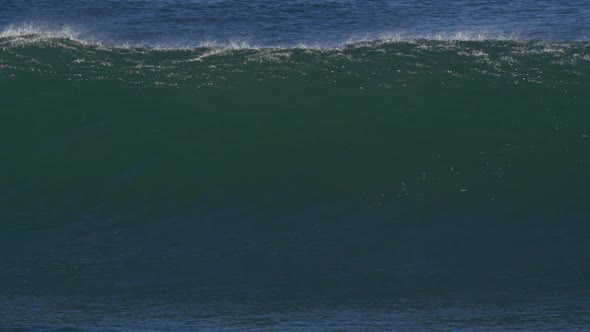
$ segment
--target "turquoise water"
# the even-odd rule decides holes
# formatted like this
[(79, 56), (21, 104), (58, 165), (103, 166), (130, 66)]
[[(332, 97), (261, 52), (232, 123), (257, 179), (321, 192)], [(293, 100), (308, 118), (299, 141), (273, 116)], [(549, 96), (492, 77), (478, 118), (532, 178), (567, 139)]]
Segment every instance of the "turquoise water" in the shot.
[[(98, 13), (81, 5), (30, 6), (38, 21), (24, 25), (24, 1), (11, 1), (0, 6), (0, 21), (7, 24), (0, 37), (0, 330), (92, 331), (113, 330), (295, 331), (500, 330), (521, 331), (588, 330), (590, 244), (589, 240), (590, 44), (578, 35), (563, 33), (580, 22), (561, 27), (555, 40), (533, 25), (527, 27), (545, 38), (510, 38), (494, 35), (413, 30), (414, 36), (391, 33), (378, 38), (342, 42), (337, 15), (320, 30), (334, 38), (322, 44), (303, 43), (306, 35), (294, 28), (290, 37), (282, 39), (261, 28), (258, 41), (218, 39), (181, 45), (131, 36), (97, 18), (82, 29), (69, 25), (42, 27), (41, 19), (69, 8), (87, 18)], [(584, 3), (573, 2), (565, 15), (547, 5), (537, 10), (563, 17), (584, 17)], [(136, 16), (120, 9), (108, 18), (125, 26)], [(301, 20), (318, 10), (329, 12), (344, 2), (330, 2), (331, 9), (307, 9)], [(211, 9), (233, 2), (193, 2)], [(229, 20), (227, 33), (246, 24)], [(144, 16), (163, 8), (142, 8)], [(360, 13), (377, 11), (376, 7), (367, 6)], [(104, 24), (103, 38), (95, 33)]]

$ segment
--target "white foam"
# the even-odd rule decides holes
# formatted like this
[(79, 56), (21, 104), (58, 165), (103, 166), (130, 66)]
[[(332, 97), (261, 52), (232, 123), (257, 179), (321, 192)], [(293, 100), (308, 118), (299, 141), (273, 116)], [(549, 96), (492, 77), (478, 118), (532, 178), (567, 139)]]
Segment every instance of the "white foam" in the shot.
[(422, 41), (454, 42), (463, 41), (465, 42), (470, 41), (526, 41), (516, 34), (511, 35), (501, 34), (490, 32), (474, 31), (466, 30), (464, 31), (426, 33), (404, 32), (405, 31), (390, 32), (352, 37), (340, 44), (340, 47), (362, 44), (368, 44), (377, 43), (381, 44), (400, 43), (414, 43)]
[(50, 43), (55, 44), (65, 40), (80, 44), (112, 49), (131, 49), (138, 52), (147, 51), (191, 51), (199, 49), (206, 49), (205, 53), (194, 59), (196, 62), (211, 56), (222, 55), (232, 51), (251, 50), (263, 50), (272, 51), (290, 49), (322, 51), (341, 50), (347, 48), (351, 48), (400, 43), (417, 43), (422, 44), (433, 41), (447, 43), (477, 41), (505, 41), (528, 42), (532, 41), (521, 37), (516, 34), (512, 35), (500, 34), (491, 31), (471, 30), (429, 33), (420, 33), (399, 31), (352, 36), (341, 41), (319, 42), (300, 42), (292, 44), (256, 44), (246, 40), (231, 40), (224, 42), (209, 40), (170, 44), (119, 42), (114, 42), (108, 39), (93, 37), (91, 33), (82, 33), (80, 29), (69, 26), (52, 27), (39, 24), (26, 24), (17, 26), (12, 26), (0, 31), (0, 43), (6, 43), (17, 46), (24, 45)]
[(10, 44), (32, 44), (58, 40), (67, 40), (86, 45), (95, 45), (99, 46), (102, 44), (98, 41), (80, 37), (81, 33), (75, 29), (69, 26), (64, 26), (57, 28), (46, 27), (30, 24), (24, 24), (26, 25), (14, 26), (10, 26), (0, 32), (0, 38), (5, 39), (9, 39)]

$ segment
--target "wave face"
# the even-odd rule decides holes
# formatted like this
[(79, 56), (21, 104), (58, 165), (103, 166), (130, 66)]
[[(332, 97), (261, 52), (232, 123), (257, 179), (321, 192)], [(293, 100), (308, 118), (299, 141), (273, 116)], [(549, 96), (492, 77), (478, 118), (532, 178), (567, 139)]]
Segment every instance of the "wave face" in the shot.
[(459, 38), (390, 38), (325, 47), (256, 47), (246, 44), (203, 44), (192, 47), (149, 47), (105, 45), (64, 31), (52, 34), (14, 28), (0, 36), (0, 239), (0, 303), (3, 326), (24, 328), (183, 329), (329, 330), (334, 329), (386, 330), (457, 329), (582, 329), (590, 318), (587, 313), (589, 282), (590, 97), (590, 44), (586, 42), (544, 42)]

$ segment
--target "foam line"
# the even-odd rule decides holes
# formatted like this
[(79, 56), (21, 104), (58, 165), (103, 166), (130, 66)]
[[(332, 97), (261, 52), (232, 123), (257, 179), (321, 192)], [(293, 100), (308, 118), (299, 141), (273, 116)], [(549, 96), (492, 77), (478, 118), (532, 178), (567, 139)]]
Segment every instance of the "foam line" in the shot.
[(106, 39), (94, 38), (92, 34), (84, 33), (70, 26), (64, 26), (57, 28), (52, 28), (47, 26), (30, 24), (15, 26), (10, 26), (0, 31), (0, 44), (19, 46), (27, 45), (58, 44), (65, 41), (73, 42), (78, 44), (103, 48), (130, 49), (143, 49), (165, 51), (188, 51), (198, 49), (207, 49), (211, 55), (218, 54), (228, 51), (243, 50), (256, 50), (265, 49), (269, 50), (292, 49), (327, 50), (334, 50), (364, 46), (371, 44), (411, 43), (427, 41), (448, 42), (495, 41), (531, 42), (515, 34), (513, 35), (497, 34), (490, 32), (473, 31), (469, 30), (420, 34), (409, 32), (393, 32), (353, 36), (339, 42), (315, 42), (309, 43), (301, 42), (294, 44), (274, 45), (256, 44), (241, 40), (232, 40), (225, 42), (210, 40), (187, 42), (183, 44), (167, 44), (127, 42), (113, 42)]

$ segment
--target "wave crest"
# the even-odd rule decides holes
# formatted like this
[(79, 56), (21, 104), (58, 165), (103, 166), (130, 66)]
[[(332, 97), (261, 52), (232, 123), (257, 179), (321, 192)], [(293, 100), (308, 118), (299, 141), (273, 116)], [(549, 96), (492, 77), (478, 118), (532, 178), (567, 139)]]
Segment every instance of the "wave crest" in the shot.
[(91, 33), (82, 33), (80, 29), (65, 25), (57, 27), (29, 23), (17, 26), (12, 25), (0, 31), (0, 42), (7, 43), (17, 46), (48, 43), (54, 43), (62, 41), (68, 41), (86, 45), (111, 48), (145, 48), (157, 50), (182, 50), (202, 48), (221, 50), (220, 49), (236, 50), (265, 48), (270, 49), (296, 48), (301, 49), (340, 49), (360, 44), (375, 43), (379, 44), (413, 42), (422, 40), (446, 42), (465, 41), (484, 41), (488, 40), (501, 41), (517, 41), (522, 39), (516, 35), (501, 35), (488, 32), (474, 31), (470, 30), (421, 34), (406, 32), (391, 32), (376, 34), (367, 34), (359, 36), (352, 36), (344, 40), (337, 41), (315, 42), (299, 42), (292, 44), (258, 44), (243, 40), (228, 39), (228, 41), (194, 40), (180, 44), (176, 43), (172, 44), (152, 43), (127, 41), (123, 42), (115, 42), (111, 40), (93, 37)]
[(97, 40), (83, 36), (80, 31), (70, 26), (64, 26), (57, 28), (53, 28), (28, 24), (17, 26), (12, 25), (5, 29), (0, 31), (0, 39), (7, 39), (12, 45), (21, 45), (36, 44), (60, 40), (66, 40), (85, 45), (95, 45), (100, 46), (104, 44)]

